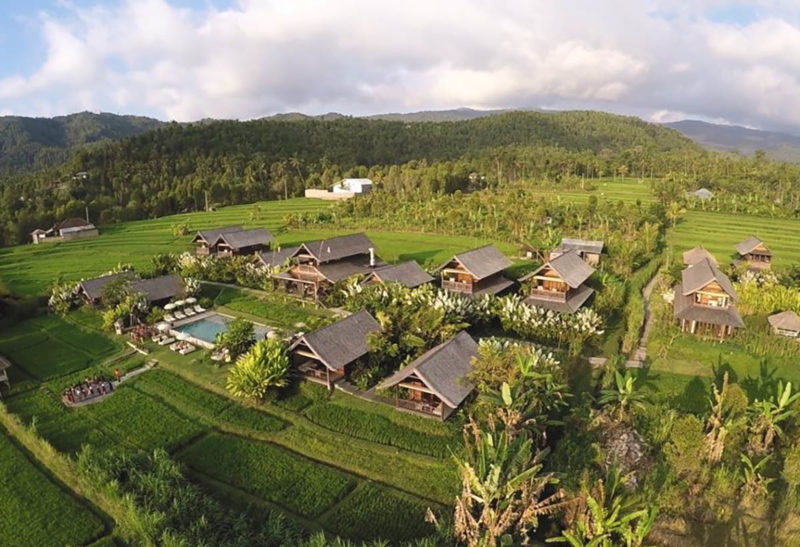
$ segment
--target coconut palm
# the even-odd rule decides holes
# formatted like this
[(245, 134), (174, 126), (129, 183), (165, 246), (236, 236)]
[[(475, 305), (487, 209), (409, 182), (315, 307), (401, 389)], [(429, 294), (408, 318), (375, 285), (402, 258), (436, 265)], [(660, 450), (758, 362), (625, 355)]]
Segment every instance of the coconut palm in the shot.
[(748, 410), (751, 421), (751, 428), (752, 436), (750, 442), (750, 447), (755, 454), (765, 454), (772, 446), (776, 438), (782, 438), (784, 434), (781, 424), (795, 416), (798, 412), (792, 407), (800, 398), (800, 393), (792, 393), (792, 386), (791, 381), (785, 384), (781, 381), (778, 385), (775, 396), (765, 400), (756, 400)]

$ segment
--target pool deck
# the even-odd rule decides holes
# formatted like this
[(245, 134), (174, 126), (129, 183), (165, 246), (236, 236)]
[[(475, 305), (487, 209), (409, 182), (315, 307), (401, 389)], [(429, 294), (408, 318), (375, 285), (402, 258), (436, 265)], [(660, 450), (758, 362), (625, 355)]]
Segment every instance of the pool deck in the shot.
[[(215, 316), (219, 316), (230, 319), (235, 319), (238, 317), (233, 315), (222, 313), (213, 309), (209, 309), (204, 312), (183, 319), (177, 320), (171, 323), (169, 332), (171, 336), (176, 337), (180, 334), (187, 336), (186, 341), (205, 349), (211, 350), (215, 349), (215, 344), (192, 336), (188, 336), (184, 331), (177, 330), (177, 328), (194, 323), (200, 320)], [(263, 323), (251, 321), (254, 325), (261, 327), (267, 331), (272, 331), (277, 329)]]

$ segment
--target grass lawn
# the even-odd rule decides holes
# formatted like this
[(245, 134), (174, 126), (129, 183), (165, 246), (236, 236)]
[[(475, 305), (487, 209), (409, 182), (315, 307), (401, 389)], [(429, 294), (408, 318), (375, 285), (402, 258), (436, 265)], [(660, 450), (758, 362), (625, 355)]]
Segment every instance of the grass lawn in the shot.
[(227, 312), (275, 327), (292, 331), (297, 329), (296, 324), (302, 323), (307, 326), (302, 330), (311, 330), (328, 322), (333, 317), (332, 313), (324, 309), (316, 308), (312, 303), (302, 302), (294, 298), (277, 293), (267, 295), (263, 294), (257, 296), (249, 292), (226, 287), (220, 291), (214, 300), (214, 308), (223, 313)]
[(8, 438), (4, 431), (0, 431), (0, 460), (2, 468), (0, 475), (0, 541), (4, 546), (64, 545), (78, 545), (87, 544), (100, 537), (104, 532), (104, 525), (99, 517), (62, 487), (56, 484), (35, 465), (27, 455)]
[(642, 180), (634, 178), (604, 178), (602, 179), (586, 179), (586, 187), (592, 186), (596, 188), (589, 190), (544, 190), (542, 194), (550, 196), (554, 194), (559, 199), (580, 203), (588, 202), (589, 196), (596, 196), (599, 200), (633, 202), (638, 200), (644, 203), (655, 202), (651, 189), (651, 181), (647, 179)]
[(735, 214), (695, 211), (689, 211), (678, 223), (675, 228), (668, 230), (668, 241), (673, 247), (678, 260), (681, 253), (697, 245), (703, 245), (713, 254), (721, 265), (728, 264), (735, 256), (735, 245), (739, 243), (751, 235), (755, 235), (763, 240), (773, 253), (773, 261), (776, 266), (785, 266), (800, 262), (800, 220), (786, 219), (776, 219)]

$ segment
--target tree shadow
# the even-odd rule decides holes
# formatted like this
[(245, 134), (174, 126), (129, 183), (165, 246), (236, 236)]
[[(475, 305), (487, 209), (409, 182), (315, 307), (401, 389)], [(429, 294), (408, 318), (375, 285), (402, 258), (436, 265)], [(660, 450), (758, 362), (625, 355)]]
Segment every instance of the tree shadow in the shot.
[(741, 381), (741, 386), (744, 390), (751, 401), (757, 399), (763, 400), (776, 392), (778, 384), (781, 379), (776, 376), (777, 372), (777, 367), (770, 368), (767, 359), (763, 359), (760, 363), (759, 368), (759, 372), (757, 376), (748, 376)]
[(699, 376), (694, 376), (685, 387), (682, 393), (674, 397), (672, 401), (672, 405), (681, 411), (691, 413), (701, 413), (706, 409), (707, 405), (708, 389), (706, 385)]
[(739, 379), (738, 374), (732, 366), (727, 362), (723, 361), (721, 353), (718, 357), (717, 363), (711, 365), (713, 381), (714, 385), (716, 385), (718, 389), (721, 389), (723, 384), (724, 376), (727, 373), (730, 384), (739, 383)]

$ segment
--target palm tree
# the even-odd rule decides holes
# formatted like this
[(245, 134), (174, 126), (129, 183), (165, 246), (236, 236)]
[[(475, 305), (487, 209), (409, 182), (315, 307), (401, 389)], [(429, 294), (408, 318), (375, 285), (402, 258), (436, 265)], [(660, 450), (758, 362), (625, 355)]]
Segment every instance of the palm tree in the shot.
[(601, 395), (598, 401), (600, 405), (608, 405), (616, 407), (617, 416), (619, 420), (623, 420), (627, 419), (629, 410), (633, 408), (642, 408), (646, 397), (644, 393), (640, 392), (636, 384), (636, 380), (630, 371), (626, 370), (624, 376), (618, 371), (615, 372), (615, 387), (611, 389), (601, 391)]
[(550, 494), (545, 494), (546, 489), (557, 482), (551, 474), (542, 474), (542, 462), (548, 451), (534, 453), (532, 441), (523, 435), (512, 440), (505, 431), (481, 431), (476, 422), (472, 421), (465, 428), (465, 457), (456, 460), (462, 480), (462, 491), (456, 502), (454, 517), (454, 529), (458, 541), (471, 547), (478, 546), (494, 547), (499, 544), (517, 544), (527, 539), (528, 534), (537, 528), (541, 517), (554, 514), (566, 505), (561, 501), (565, 494), (562, 489)]
[(728, 393), (729, 383), (729, 376), (727, 371), (723, 376), (722, 388), (718, 389), (716, 385), (712, 385), (711, 413), (708, 419), (706, 426), (707, 433), (705, 439), (709, 462), (716, 463), (720, 461), (724, 451), (726, 437), (731, 431), (739, 426), (743, 421), (742, 416), (733, 416), (726, 404), (726, 397)]
[(228, 374), (226, 387), (230, 393), (236, 397), (247, 398), (257, 401), (263, 399), (269, 389), (285, 387), (288, 383), (289, 359), (285, 343), (279, 339), (268, 338), (260, 341), (253, 345), (249, 351), (240, 357)]

